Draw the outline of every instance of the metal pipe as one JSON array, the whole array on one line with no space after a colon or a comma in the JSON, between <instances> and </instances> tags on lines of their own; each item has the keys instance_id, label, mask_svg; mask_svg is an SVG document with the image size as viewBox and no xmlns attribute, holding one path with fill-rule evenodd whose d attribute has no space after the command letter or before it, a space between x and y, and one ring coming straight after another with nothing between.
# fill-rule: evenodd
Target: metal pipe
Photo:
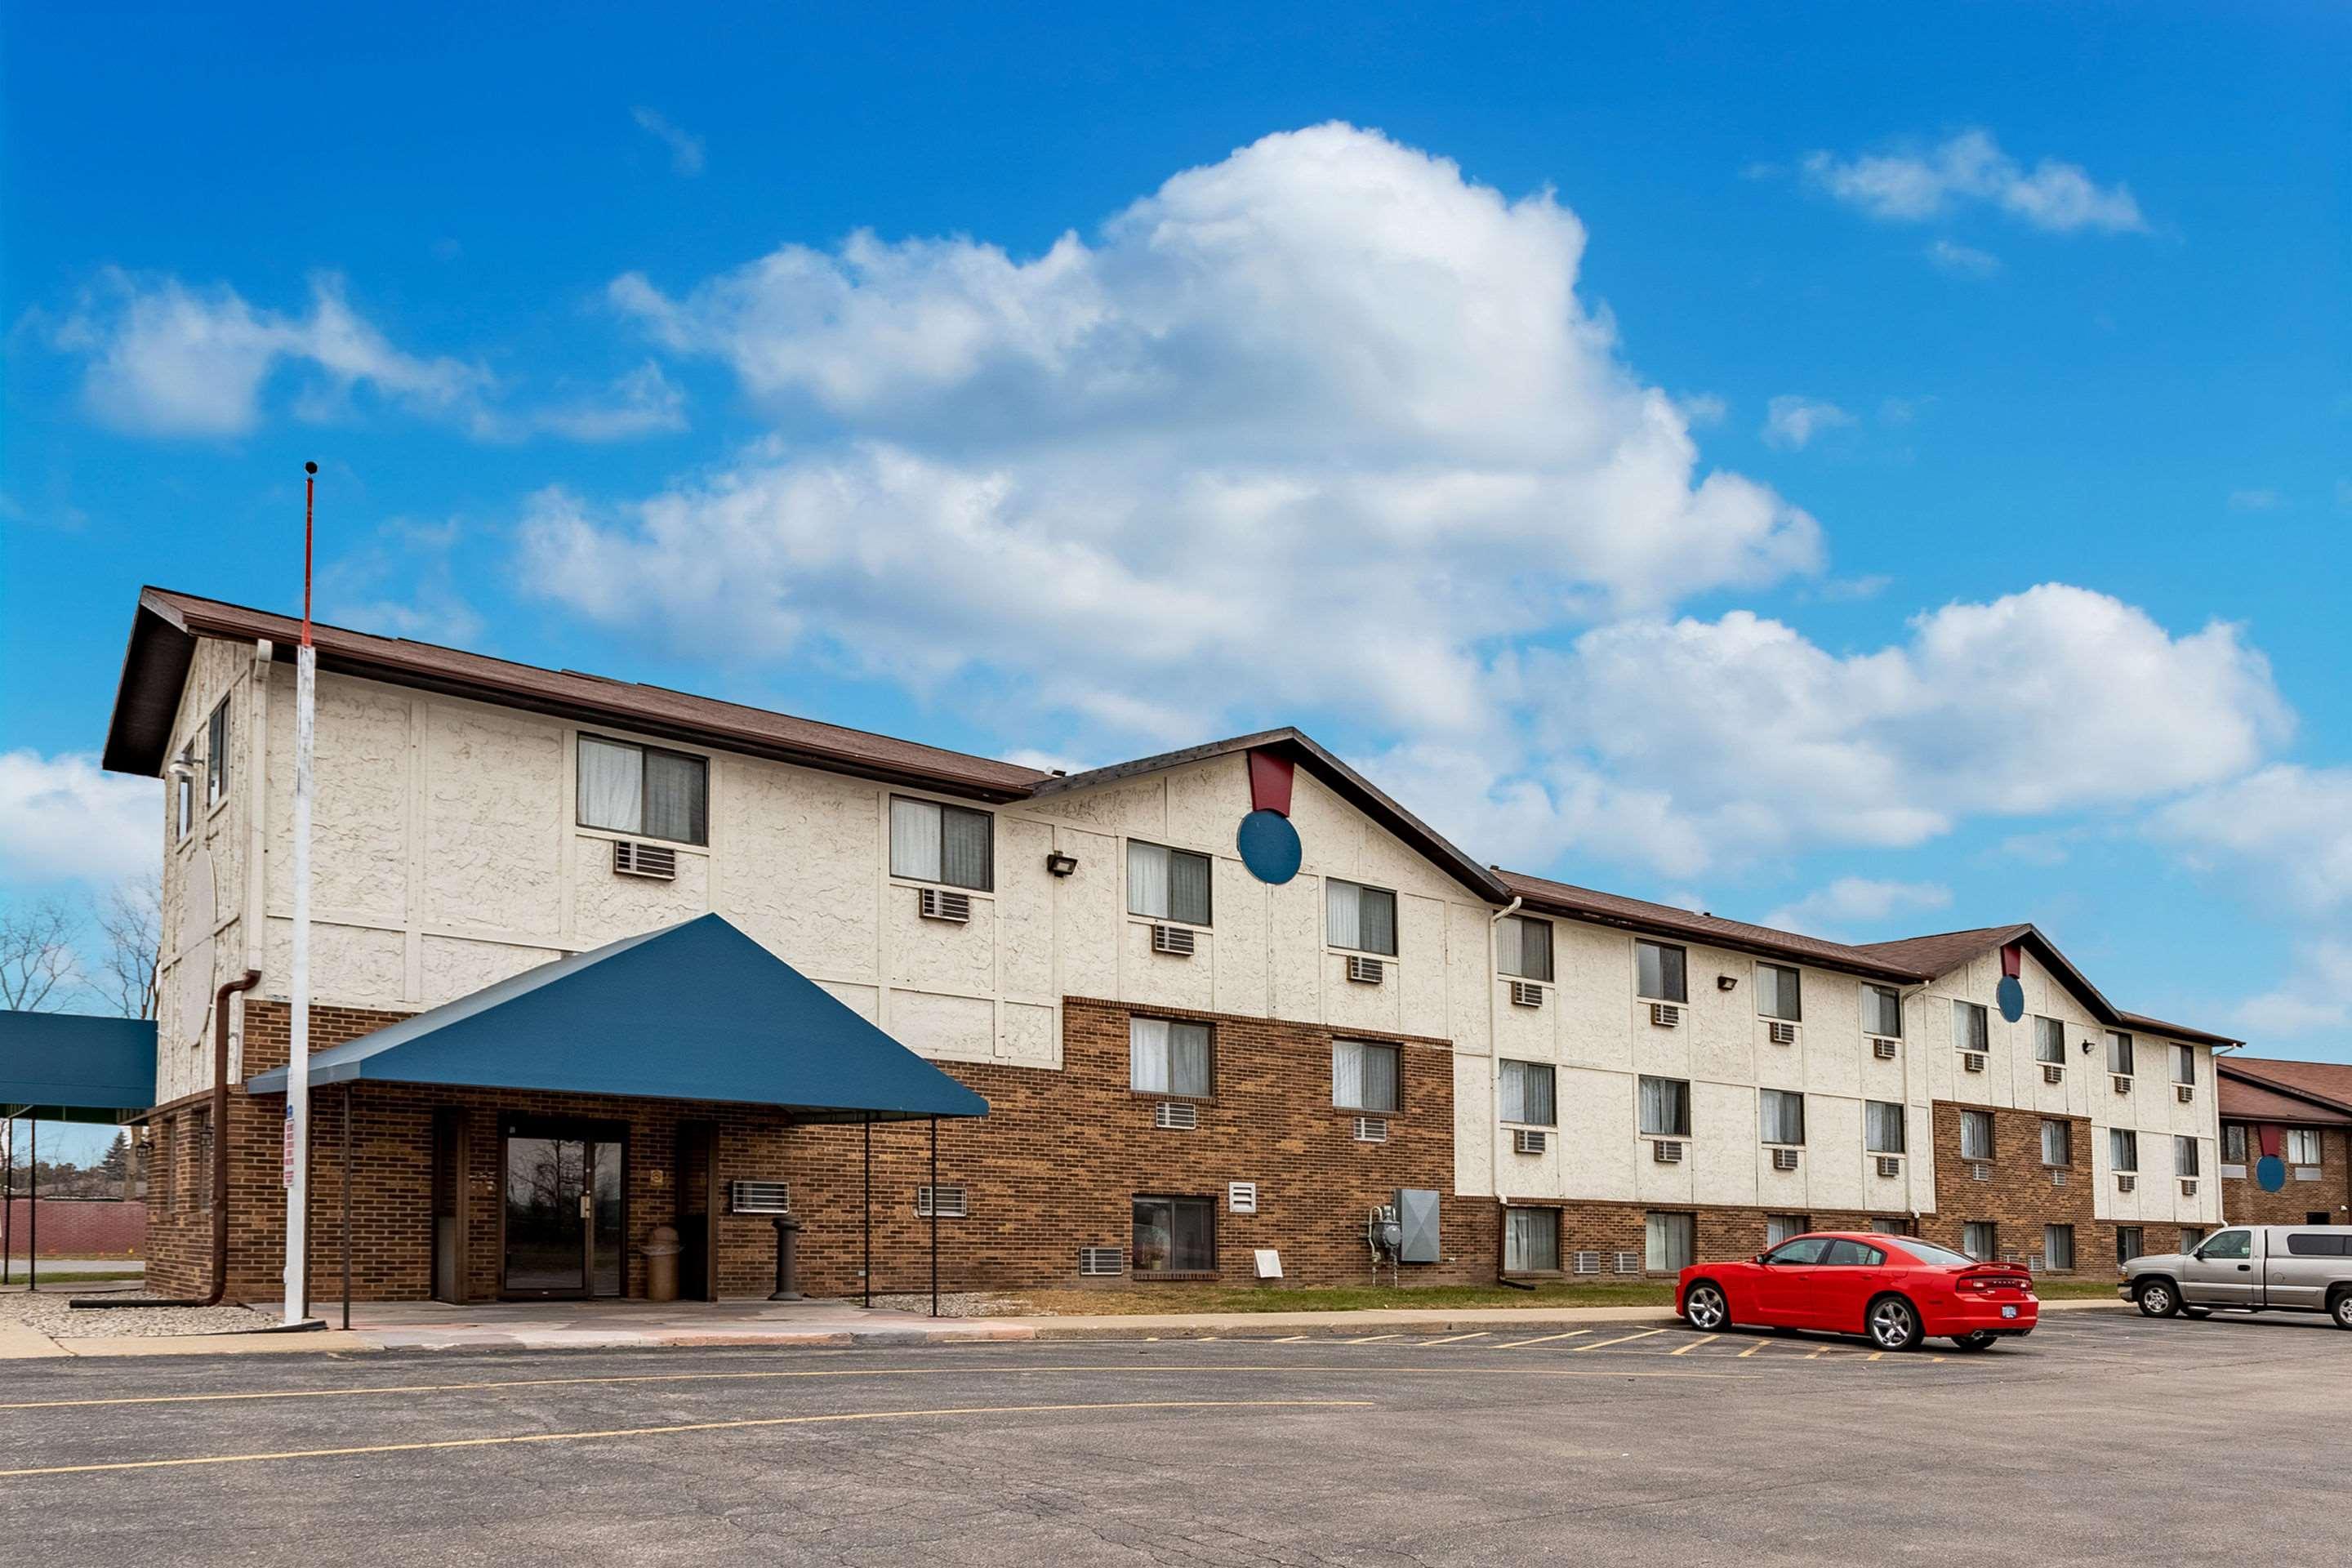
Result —
<instances>
[{"instance_id":1,"label":"metal pipe","mask_svg":"<svg viewBox=\"0 0 2352 1568\"><path fill-rule=\"evenodd\" d=\"M871 1139L872 1119L869 1113L863 1122L864 1142L864 1246L862 1269L864 1305L869 1310L872 1306L872 1143Z\"/></svg>"},{"instance_id":2,"label":"metal pipe","mask_svg":"<svg viewBox=\"0 0 2352 1568\"><path fill-rule=\"evenodd\" d=\"M341 1270L342 1274L341 1328L350 1331L352 1290L351 1216L352 1085L346 1081L341 1098Z\"/></svg>"},{"instance_id":3,"label":"metal pipe","mask_svg":"<svg viewBox=\"0 0 2352 1568\"><path fill-rule=\"evenodd\" d=\"M27 1237L28 1293L37 1292L37 1190L38 1170L37 1142L37 1118L30 1118L28 1121L29 1133L28 1152L28 1186Z\"/></svg>"},{"instance_id":4,"label":"metal pipe","mask_svg":"<svg viewBox=\"0 0 2352 1568\"><path fill-rule=\"evenodd\" d=\"M936 1319L939 1315L939 1237L938 1167L938 1117L929 1118L929 1170L931 1192L929 1203L931 1316Z\"/></svg>"}]
</instances>

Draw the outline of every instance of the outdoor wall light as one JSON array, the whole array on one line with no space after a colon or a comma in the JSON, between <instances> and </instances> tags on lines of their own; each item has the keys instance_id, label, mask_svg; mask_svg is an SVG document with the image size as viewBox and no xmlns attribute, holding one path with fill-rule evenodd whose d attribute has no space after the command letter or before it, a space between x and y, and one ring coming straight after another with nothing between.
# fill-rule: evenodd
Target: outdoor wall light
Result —
<instances>
[{"instance_id":1,"label":"outdoor wall light","mask_svg":"<svg viewBox=\"0 0 2352 1568\"><path fill-rule=\"evenodd\" d=\"M1066 878L1074 873L1077 867L1077 861L1075 857L1060 851L1049 851L1045 858L1045 867L1050 875L1059 878Z\"/></svg>"},{"instance_id":2,"label":"outdoor wall light","mask_svg":"<svg viewBox=\"0 0 2352 1568\"><path fill-rule=\"evenodd\" d=\"M1729 974L1719 974L1717 978L1718 990L1727 993L1734 990L1738 983L1737 977Z\"/></svg>"},{"instance_id":3,"label":"outdoor wall light","mask_svg":"<svg viewBox=\"0 0 2352 1568\"><path fill-rule=\"evenodd\" d=\"M184 752L171 759L167 768L168 776L176 781L189 780L194 776L193 756Z\"/></svg>"}]
</instances>

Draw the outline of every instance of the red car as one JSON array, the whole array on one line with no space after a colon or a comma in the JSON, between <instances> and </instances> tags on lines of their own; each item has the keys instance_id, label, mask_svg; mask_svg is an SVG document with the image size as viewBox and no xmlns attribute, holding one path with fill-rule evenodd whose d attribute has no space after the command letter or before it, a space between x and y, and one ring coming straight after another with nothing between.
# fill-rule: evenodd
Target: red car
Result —
<instances>
[{"instance_id":1,"label":"red car","mask_svg":"<svg viewBox=\"0 0 2352 1568\"><path fill-rule=\"evenodd\" d=\"M1811 1233L1790 1239L1748 1261L1694 1265L1681 1272L1676 1310L1694 1328L1713 1332L1731 1326L1808 1330L1865 1335L1881 1350L1910 1350L1930 1336L1951 1337L1963 1351L1984 1351L2002 1337L2025 1335L2037 1325L2039 1306L2027 1268L2012 1264L1984 1262L1916 1237L1876 1233Z\"/></svg>"}]
</instances>

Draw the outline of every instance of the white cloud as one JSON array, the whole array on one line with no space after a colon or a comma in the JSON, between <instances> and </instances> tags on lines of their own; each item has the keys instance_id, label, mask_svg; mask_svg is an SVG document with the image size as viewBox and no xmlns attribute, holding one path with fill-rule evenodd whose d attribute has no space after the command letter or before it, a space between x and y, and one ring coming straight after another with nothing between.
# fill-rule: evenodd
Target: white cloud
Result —
<instances>
[{"instance_id":1,"label":"white cloud","mask_svg":"<svg viewBox=\"0 0 2352 1568\"><path fill-rule=\"evenodd\" d=\"M1931 262L1942 269L1961 276L1975 278L1990 277L2000 269L2001 262L1990 252L1939 237L1926 247L1926 254Z\"/></svg>"},{"instance_id":2,"label":"white cloud","mask_svg":"<svg viewBox=\"0 0 2352 1568\"><path fill-rule=\"evenodd\" d=\"M2264 511L2275 510L2284 504L2284 498L2277 490L2265 488L2233 489L2227 498L2227 507L2233 511Z\"/></svg>"},{"instance_id":3,"label":"white cloud","mask_svg":"<svg viewBox=\"0 0 2352 1568\"><path fill-rule=\"evenodd\" d=\"M2320 940L2298 946L2293 970L2278 987L2247 999L2236 1011L2237 1023L2259 1050L2266 1039L2326 1034L2338 1036L2352 1025L2352 942Z\"/></svg>"},{"instance_id":4,"label":"white cloud","mask_svg":"<svg viewBox=\"0 0 2352 1568\"><path fill-rule=\"evenodd\" d=\"M1964 203L1982 203L2040 229L2053 231L2145 232L2148 226L2133 194L2122 184L2101 187L2080 165L2045 158L2028 170L2001 150L1990 132L1972 128L1935 145L1843 159L1823 151L1808 154L1801 166L1807 178L1834 198L1884 221L1920 222L1940 217Z\"/></svg>"},{"instance_id":5,"label":"white cloud","mask_svg":"<svg viewBox=\"0 0 2352 1568\"><path fill-rule=\"evenodd\" d=\"M1853 416L1832 403L1795 395L1783 395L1771 397L1761 434L1767 444L1782 449L1801 449L1822 432L1855 424Z\"/></svg>"},{"instance_id":6,"label":"white cloud","mask_svg":"<svg viewBox=\"0 0 2352 1568\"><path fill-rule=\"evenodd\" d=\"M128 878L152 879L158 875L163 829L161 788L152 781L102 773L94 756L77 752L47 757L27 748L0 752L0 880L35 883L72 879L108 885Z\"/></svg>"},{"instance_id":7,"label":"white cloud","mask_svg":"<svg viewBox=\"0 0 2352 1568\"><path fill-rule=\"evenodd\" d=\"M1948 888L1937 883L1875 879L1846 875L1768 914L1761 923L1773 928L1832 937L1861 928L1874 935L1885 935L1874 929L1894 918L1948 908L1953 899Z\"/></svg>"},{"instance_id":8,"label":"white cloud","mask_svg":"<svg viewBox=\"0 0 2352 1568\"><path fill-rule=\"evenodd\" d=\"M638 127L662 142L669 152L673 171L684 177L699 176L705 166L704 146L701 139L687 132L650 108L638 107L632 110L632 117Z\"/></svg>"},{"instance_id":9,"label":"white cloud","mask_svg":"<svg viewBox=\"0 0 2352 1568\"><path fill-rule=\"evenodd\" d=\"M515 434L542 431L582 442L604 442L683 430L686 426L684 393L668 379L657 363L649 361L615 381L603 396L547 407L522 416Z\"/></svg>"},{"instance_id":10,"label":"white cloud","mask_svg":"<svg viewBox=\"0 0 2352 1568\"><path fill-rule=\"evenodd\" d=\"M1730 472L1703 472L1685 414L1622 363L1611 328L1576 296L1583 226L1547 192L1510 200L1444 162L1349 126L1328 125L1267 139L1171 180L1086 238L1071 233L1030 260L971 240L851 238L831 253L792 246L674 296L634 274L614 280L611 297L672 351L718 355L789 428L829 427L823 439L762 442L702 481L617 507L551 490L525 520L531 579L599 620L771 657L814 643L918 681L980 668L1017 678L1037 701L1150 735L1195 736L1240 693L1286 711L1324 703L1445 731L1475 721L1484 644L1819 569L1817 525L1765 487Z\"/></svg>"},{"instance_id":11,"label":"white cloud","mask_svg":"<svg viewBox=\"0 0 2352 1568\"><path fill-rule=\"evenodd\" d=\"M2309 913L2328 912L2352 904L2352 767L2314 768L2281 763L2186 796L2157 812L2149 826L2156 837L2177 847L2196 869L2237 879L2252 904L2284 902Z\"/></svg>"}]
</instances>

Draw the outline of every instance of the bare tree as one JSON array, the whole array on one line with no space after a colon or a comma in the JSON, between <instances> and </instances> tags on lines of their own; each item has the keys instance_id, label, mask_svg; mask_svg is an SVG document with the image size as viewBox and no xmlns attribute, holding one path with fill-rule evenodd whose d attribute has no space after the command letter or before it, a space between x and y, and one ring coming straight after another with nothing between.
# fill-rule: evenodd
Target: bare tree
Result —
<instances>
[{"instance_id":1,"label":"bare tree","mask_svg":"<svg viewBox=\"0 0 2352 1568\"><path fill-rule=\"evenodd\" d=\"M51 1010L62 1006L79 973L72 939L77 922L64 904L53 899L0 911L0 1006L21 1011Z\"/></svg>"},{"instance_id":2,"label":"bare tree","mask_svg":"<svg viewBox=\"0 0 2352 1568\"><path fill-rule=\"evenodd\" d=\"M94 913L104 945L98 967L88 980L88 987L124 1017L154 1018L157 1005L156 978L160 954L160 889L152 879L131 879L118 885Z\"/></svg>"}]
</instances>

